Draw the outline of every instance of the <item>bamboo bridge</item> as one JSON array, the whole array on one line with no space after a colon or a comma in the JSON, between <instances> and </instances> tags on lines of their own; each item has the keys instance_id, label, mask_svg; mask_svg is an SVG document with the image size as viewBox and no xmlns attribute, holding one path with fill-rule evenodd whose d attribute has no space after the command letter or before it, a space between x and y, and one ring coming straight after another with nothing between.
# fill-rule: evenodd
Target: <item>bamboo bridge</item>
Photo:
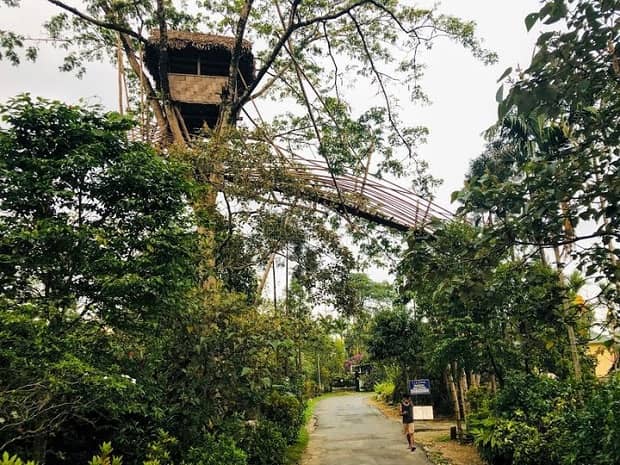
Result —
<instances>
[{"instance_id":1,"label":"bamboo bridge","mask_svg":"<svg viewBox=\"0 0 620 465\"><path fill-rule=\"evenodd\" d=\"M434 221L448 221L454 217L453 213L411 190L390 181L368 173L362 176L345 172L335 174L326 161L301 157L290 152L285 158L285 166L278 169L284 174L279 181L272 182L272 189L285 195L316 203L347 216L354 216L388 228L404 232L414 229L429 229ZM262 185L264 173L252 170L249 177L254 182ZM236 182L225 175L229 182Z\"/></svg>"},{"instance_id":2,"label":"bamboo bridge","mask_svg":"<svg viewBox=\"0 0 620 465\"><path fill-rule=\"evenodd\" d=\"M340 212L362 218L380 225L401 231L407 231L411 229L428 229L430 224L435 220L447 221L453 218L453 213L422 196L393 182L369 174L363 177L350 174L331 175L326 162L296 157L289 168L296 178L305 180L310 188L305 192L307 198Z\"/></svg>"}]
</instances>

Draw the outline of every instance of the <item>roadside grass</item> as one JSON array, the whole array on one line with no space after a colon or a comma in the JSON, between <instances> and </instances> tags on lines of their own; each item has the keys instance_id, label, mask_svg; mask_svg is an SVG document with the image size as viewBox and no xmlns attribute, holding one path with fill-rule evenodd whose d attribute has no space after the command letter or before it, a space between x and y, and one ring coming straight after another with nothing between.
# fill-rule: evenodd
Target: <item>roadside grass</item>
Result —
<instances>
[{"instance_id":1,"label":"roadside grass","mask_svg":"<svg viewBox=\"0 0 620 465\"><path fill-rule=\"evenodd\" d=\"M285 456L285 465L299 465L308 444L310 435L309 427L317 403L321 400L332 397L335 397L352 394L350 391L339 391L337 392L327 393L317 397L308 400L304 412L304 421L300 431L296 442L288 447Z\"/></svg>"},{"instance_id":2,"label":"roadside grass","mask_svg":"<svg viewBox=\"0 0 620 465\"><path fill-rule=\"evenodd\" d=\"M434 465L452 465L452 462L451 462L445 458L441 452L439 452L431 450L425 450L425 451L430 462Z\"/></svg>"},{"instance_id":3,"label":"roadside grass","mask_svg":"<svg viewBox=\"0 0 620 465\"><path fill-rule=\"evenodd\" d=\"M438 436L433 439L437 442L450 442L451 440L449 433L444 435Z\"/></svg>"},{"instance_id":4,"label":"roadside grass","mask_svg":"<svg viewBox=\"0 0 620 465\"><path fill-rule=\"evenodd\" d=\"M300 431L296 442L288 447L285 454L285 465L296 465L300 464L303 454L308 444L309 438L309 433L305 425L303 426Z\"/></svg>"}]
</instances>

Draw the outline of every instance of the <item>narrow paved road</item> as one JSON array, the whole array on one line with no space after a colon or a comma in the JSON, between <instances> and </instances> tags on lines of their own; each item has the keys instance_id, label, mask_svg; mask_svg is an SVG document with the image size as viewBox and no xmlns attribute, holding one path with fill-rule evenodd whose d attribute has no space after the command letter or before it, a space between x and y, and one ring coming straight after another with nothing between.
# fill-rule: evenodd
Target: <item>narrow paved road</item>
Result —
<instances>
[{"instance_id":1,"label":"narrow paved road","mask_svg":"<svg viewBox=\"0 0 620 465\"><path fill-rule=\"evenodd\" d=\"M368 403L369 394L355 394L342 396L330 397L320 401L315 408L315 415L318 419L318 425L311 434L306 456L303 465L431 465L423 452L419 448L414 452L409 451L399 423L387 418Z\"/></svg>"}]
</instances>

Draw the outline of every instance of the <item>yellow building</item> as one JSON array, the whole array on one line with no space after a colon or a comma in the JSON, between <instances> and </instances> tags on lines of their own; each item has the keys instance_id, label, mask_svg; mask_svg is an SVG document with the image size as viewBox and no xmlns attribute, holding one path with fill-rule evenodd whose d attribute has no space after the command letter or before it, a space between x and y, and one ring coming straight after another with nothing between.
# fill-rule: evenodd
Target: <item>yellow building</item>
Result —
<instances>
[{"instance_id":1,"label":"yellow building","mask_svg":"<svg viewBox=\"0 0 620 465\"><path fill-rule=\"evenodd\" d=\"M599 337L589 343L588 344L588 354L592 356L596 360L595 373L597 377L605 377L615 368L617 369L620 363L618 351L613 347L609 347L605 344L609 338Z\"/></svg>"}]
</instances>

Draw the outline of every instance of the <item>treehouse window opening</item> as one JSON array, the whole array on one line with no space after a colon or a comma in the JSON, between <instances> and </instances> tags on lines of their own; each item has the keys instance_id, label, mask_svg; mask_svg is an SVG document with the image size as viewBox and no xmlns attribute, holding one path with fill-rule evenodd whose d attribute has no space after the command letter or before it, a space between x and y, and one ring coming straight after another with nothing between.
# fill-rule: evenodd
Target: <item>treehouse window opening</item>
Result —
<instances>
[{"instance_id":1,"label":"treehouse window opening","mask_svg":"<svg viewBox=\"0 0 620 465\"><path fill-rule=\"evenodd\" d=\"M196 75L200 74L199 71L199 58L198 54L188 53L184 54L174 53L170 53L170 57L169 68L170 73L181 74Z\"/></svg>"},{"instance_id":2,"label":"treehouse window opening","mask_svg":"<svg viewBox=\"0 0 620 465\"><path fill-rule=\"evenodd\" d=\"M200 70L199 74L209 76L228 76L231 58L231 54L226 51L214 50L209 52L208 56L200 56L199 61L200 65L199 70Z\"/></svg>"}]
</instances>

